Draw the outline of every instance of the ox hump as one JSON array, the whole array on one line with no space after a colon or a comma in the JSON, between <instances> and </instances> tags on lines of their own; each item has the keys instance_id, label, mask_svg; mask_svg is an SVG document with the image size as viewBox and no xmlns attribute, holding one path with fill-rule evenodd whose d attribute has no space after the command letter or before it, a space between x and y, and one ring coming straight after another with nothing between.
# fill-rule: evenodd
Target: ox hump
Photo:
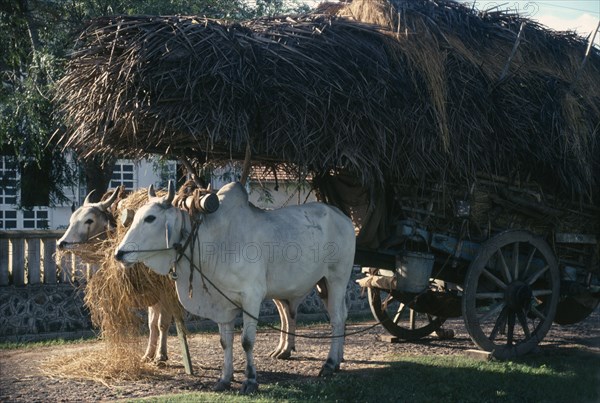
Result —
<instances>
[{"instance_id":1,"label":"ox hump","mask_svg":"<svg viewBox=\"0 0 600 403\"><path fill-rule=\"evenodd\" d=\"M217 196L218 196L221 203L221 211L225 206L225 209L247 207L249 201L248 194L245 188L238 182L233 182L225 185L217 192Z\"/></svg>"}]
</instances>

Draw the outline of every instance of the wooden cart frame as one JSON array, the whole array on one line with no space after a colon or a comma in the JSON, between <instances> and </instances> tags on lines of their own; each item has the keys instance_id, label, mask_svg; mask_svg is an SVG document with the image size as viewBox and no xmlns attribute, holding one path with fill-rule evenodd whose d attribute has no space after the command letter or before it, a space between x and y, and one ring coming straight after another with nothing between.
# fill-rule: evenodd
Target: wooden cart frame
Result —
<instances>
[{"instance_id":1,"label":"wooden cart frame","mask_svg":"<svg viewBox=\"0 0 600 403\"><path fill-rule=\"evenodd\" d=\"M598 240L595 234L558 232L574 222L565 215L594 214L584 210L554 209L538 198L519 198L514 194L534 194L529 187L506 192L506 183L493 187L485 186L482 194L489 203L486 207L488 218L483 230L475 237L467 228L482 227L482 220L475 222L473 186L469 196L460 201L446 196L447 203L435 203L435 196L426 203L430 208L415 208L417 197L407 197L399 201L402 219L395 223L392 247L377 250L357 249L356 263L362 265L365 277L358 282L367 288L370 307L374 316L390 334L404 340L416 340L435 332L442 337L450 335L441 328L446 318L462 316L470 337L480 349L490 352L497 358L511 358L530 352L542 341L553 323L568 324L584 320L600 303L600 266L598 262ZM524 207L544 212L545 218L530 221L522 219L532 215L522 211ZM424 276L430 279L419 288L414 278ZM510 228L495 228L494 224L511 221ZM494 220L489 219L490 206L497 212ZM427 219L428 215L438 215L437 224ZM563 220L554 219L547 213L553 211ZM409 253L423 260L404 259ZM507 220L507 216L517 214L521 219ZM422 192L420 198L427 202ZM499 193L505 196L499 200ZM427 258L432 262L428 267Z\"/></svg>"}]
</instances>

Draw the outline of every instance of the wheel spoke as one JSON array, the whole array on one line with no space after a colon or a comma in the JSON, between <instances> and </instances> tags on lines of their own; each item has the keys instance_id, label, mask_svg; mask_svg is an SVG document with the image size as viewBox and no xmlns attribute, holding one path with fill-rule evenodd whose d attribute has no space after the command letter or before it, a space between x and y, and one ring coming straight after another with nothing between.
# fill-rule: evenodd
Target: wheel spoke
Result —
<instances>
[{"instance_id":1,"label":"wheel spoke","mask_svg":"<svg viewBox=\"0 0 600 403\"><path fill-rule=\"evenodd\" d=\"M493 341L500 330L504 328L506 321L507 313L508 309L507 307L503 307L502 311L501 311L491 332L489 338L492 342Z\"/></svg>"},{"instance_id":2,"label":"wheel spoke","mask_svg":"<svg viewBox=\"0 0 600 403\"><path fill-rule=\"evenodd\" d=\"M513 340L515 323L515 314L516 313L511 310L508 314L508 322L507 341L507 345L510 346L513 344Z\"/></svg>"},{"instance_id":3,"label":"wheel spoke","mask_svg":"<svg viewBox=\"0 0 600 403\"><path fill-rule=\"evenodd\" d=\"M534 247L532 251L530 253L528 257L527 263L522 274L522 278L526 278L526 276L530 267L534 256L537 251L537 248Z\"/></svg>"},{"instance_id":4,"label":"wheel spoke","mask_svg":"<svg viewBox=\"0 0 600 403\"><path fill-rule=\"evenodd\" d=\"M406 305L402 303L401 302L396 313L393 319L393 323L396 324L398 324L399 320L400 320L401 316L404 311L406 307Z\"/></svg>"},{"instance_id":5,"label":"wheel spoke","mask_svg":"<svg viewBox=\"0 0 600 403\"><path fill-rule=\"evenodd\" d=\"M542 321L544 321L546 320L546 316L535 307L531 306L530 309L531 313Z\"/></svg>"},{"instance_id":6,"label":"wheel spoke","mask_svg":"<svg viewBox=\"0 0 600 403\"><path fill-rule=\"evenodd\" d=\"M415 329L416 317L416 313L412 308L409 312L409 327L412 331L413 330Z\"/></svg>"},{"instance_id":7,"label":"wheel spoke","mask_svg":"<svg viewBox=\"0 0 600 403\"><path fill-rule=\"evenodd\" d=\"M549 289L541 289L539 290L532 290L532 295L535 297L548 295L552 295L553 293L553 291Z\"/></svg>"},{"instance_id":8,"label":"wheel spoke","mask_svg":"<svg viewBox=\"0 0 600 403\"><path fill-rule=\"evenodd\" d=\"M506 284L499 279L491 273L491 272L484 268L483 270L482 268L482 273L491 280L502 289L506 289Z\"/></svg>"},{"instance_id":9,"label":"wheel spoke","mask_svg":"<svg viewBox=\"0 0 600 403\"><path fill-rule=\"evenodd\" d=\"M505 303L503 302L499 302L480 318L480 323L483 323L496 314L505 307Z\"/></svg>"},{"instance_id":10,"label":"wheel spoke","mask_svg":"<svg viewBox=\"0 0 600 403\"><path fill-rule=\"evenodd\" d=\"M524 333L525 333L526 339L528 339L532 336L529 330L526 317L523 311L521 310L517 312L517 317L520 324L523 329Z\"/></svg>"},{"instance_id":11,"label":"wheel spoke","mask_svg":"<svg viewBox=\"0 0 600 403\"><path fill-rule=\"evenodd\" d=\"M501 249L500 248L497 252L498 256L499 255L502 267L502 272L503 272L506 283L510 283L512 280L511 274Z\"/></svg>"},{"instance_id":12,"label":"wheel spoke","mask_svg":"<svg viewBox=\"0 0 600 403\"><path fill-rule=\"evenodd\" d=\"M392 295L390 294L388 294L386 298L381 302L381 306L382 310L386 310L388 305L393 299Z\"/></svg>"},{"instance_id":13,"label":"wheel spoke","mask_svg":"<svg viewBox=\"0 0 600 403\"><path fill-rule=\"evenodd\" d=\"M513 248L513 252L514 272L514 279L518 279L519 277L519 242L515 242Z\"/></svg>"},{"instance_id":14,"label":"wheel spoke","mask_svg":"<svg viewBox=\"0 0 600 403\"><path fill-rule=\"evenodd\" d=\"M528 285L532 285L534 282L538 280L540 276L546 272L549 268L551 266L547 265L535 273L526 281Z\"/></svg>"},{"instance_id":15,"label":"wheel spoke","mask_svg":"<svg viewBox=\"0 0 600 403\"><path fill-rule=\"evenodd\" d=\"M475 296L476 299L497 299L504 298L504 293L502 292L484 292L480 293L476 293Z\"/></svg>"}]
</instances>

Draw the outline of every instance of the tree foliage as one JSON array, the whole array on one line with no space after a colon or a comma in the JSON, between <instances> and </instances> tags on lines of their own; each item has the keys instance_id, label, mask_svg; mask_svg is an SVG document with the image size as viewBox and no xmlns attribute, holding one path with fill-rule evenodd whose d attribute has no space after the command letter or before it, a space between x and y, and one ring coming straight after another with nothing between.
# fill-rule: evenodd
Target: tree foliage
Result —
<instances>
[{"instance_id":1,"label":"tree foliage","mask_svg":"<svg viewBox=\"0 0 600 403\"><path fill-rule=\"evenodd\" d=\"M63 70L63 63L77 36L91 18L106 15L120 14L171 15L194 15L233 20L280 13L304 7L295 0L257 0L251 5L243 0L75 0L71 1L41 0L2 0L0 4L0 155L15 156L24 170L36 170L47 175L42 179L49 182L50 204L65 200L62 190L65 185L73 184L75 179L61 149L55 144L52 135L57 130L61 131L61 122L55 118L53 100L55 84ZM104 175L100 181L93 177L94 173L110 171L109 165L115 161L93 158L81 162L91 188L97 188L101 192L106 189L110 176ZM32 206L28 201L36 198L22 197L23 206Z\"/></svg>"}]
</instances>

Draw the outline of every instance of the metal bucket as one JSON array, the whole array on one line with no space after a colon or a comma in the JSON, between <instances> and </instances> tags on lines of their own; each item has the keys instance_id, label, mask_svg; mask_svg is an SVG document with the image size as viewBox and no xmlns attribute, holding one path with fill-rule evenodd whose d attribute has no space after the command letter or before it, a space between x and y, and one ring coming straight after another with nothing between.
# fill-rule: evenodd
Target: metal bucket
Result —
<instances>
[{"instance_id":1,"label":"metal bucket","mask_svg":"<svg viewBox=\"0 0 600 403\"><path fill-rule=\"evenodd\" d=\"M397 289L404 292L419 293L423 291L428 287L430 278L432 271L435 258L433 254L420 252L407 251L400 255L396 256L396 267Z\"/></svg>"}]
</instances>

